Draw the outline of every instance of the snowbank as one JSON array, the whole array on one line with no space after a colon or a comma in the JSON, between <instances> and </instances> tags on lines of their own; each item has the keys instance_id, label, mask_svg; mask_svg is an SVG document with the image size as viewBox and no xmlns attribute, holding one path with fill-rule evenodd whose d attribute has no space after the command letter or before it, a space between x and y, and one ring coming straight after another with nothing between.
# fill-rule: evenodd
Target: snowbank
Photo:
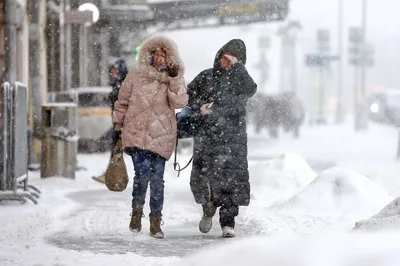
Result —
<instances>
[{"instance_id":1,"label":"snowbank","mask_svg":"<svg viewBox=\"0 0 400 266\"><path fill-rule=\"evenodd\" d=\"M266 169L279 171L288 176L288 181L297 188L302 188L307 185L313 180L314 180L317 175L308 164L304 158L296 154L288 152L277 158L266 161ZM277 180L278 186L282 186L283 181L280 185L280 180Z\"/></svg>"},{"instance_id":2,"label":"snowbank","mask_svg":"<svg viewBox=\"0 0 400 266\"><path fill-rule=\"evenodd\" d=\"M317 175L302 157L292 153L286 153L281 156L265 160L261 162L259 161L250 165L249 170L250 168L252 191L254 199L259 199L263 197L269 201L282 201L287 199L295 194L308 185Z\"/></svg>"},{"instance_id":3,"label":"snowbank","mask_svg":"<svg viewBox=\"0 0 400 266\"><path fill-rule=\"evenodd\" d=\"M176 266L218 266L222 265L237 266L247 265L258 266L272 265L287 266L297 266L301 265L316 266L397 266L400 259L400 245L398 245L398 239L400 234L363 234L335 235L304 237L282 237L278 238L274 237L252 238L233 242L215 247L210 248L185 259L177 263Z\"/></svg>"},{"instance_id":4,"label":"snowbank","mask_svg":"<svg viewBox=\"0 0 400 266\"><path fill-rule=\"evenodd\" d=\"M308 213L312 212L343 216L355 214L360 215L370 215L376 212L391 201L392 197L382 188L364 176L355 172L335 167L322 172L319 176L302 191L282 204L273 206L276 208L281 208L286 210L288 208L301 210Z\"/></svg>"},{"instance_id":5,"label":"snowbank","mask_svg":"<svg viewBox=\"0 0 400 266\"><path fill-rule=\"evenodd\" d=\"M377 214L366 220L360 221L355 224L354 230L370 231L389 230L400 230L400 196L386 206Z\"/></svg>"}]
</instances>

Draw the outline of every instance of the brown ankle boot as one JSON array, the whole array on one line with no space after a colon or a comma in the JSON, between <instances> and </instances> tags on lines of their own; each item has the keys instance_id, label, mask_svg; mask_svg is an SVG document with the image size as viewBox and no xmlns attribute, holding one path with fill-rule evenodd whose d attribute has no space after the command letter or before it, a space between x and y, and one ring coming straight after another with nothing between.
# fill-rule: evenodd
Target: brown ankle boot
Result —
<instances>
[{"instance_id":1,"label":"brown ankle boot","mask_svg":"<svg viewBox=\"0 0 400 266\"><path fill-rule=\"evenodd\" d=\"M154 237L155 238L164 238L164 234L162 230L161 229L161 224L163 223L162 218L161 216L150 216L150 236Z\"/></svg>"},{"instance_id":2,"label":"brown ankle boot","mask_svg":"<svg viewBox=\"0 0 400 266\"><path fill-rule=\"evenodd\" d=\"M132 209L131 218L131 220L129 226L130 231L135 232L140 232L142 228L141 221L144 215L143 214L143 206L139 206Z\"/></svg>"}]
</instances>

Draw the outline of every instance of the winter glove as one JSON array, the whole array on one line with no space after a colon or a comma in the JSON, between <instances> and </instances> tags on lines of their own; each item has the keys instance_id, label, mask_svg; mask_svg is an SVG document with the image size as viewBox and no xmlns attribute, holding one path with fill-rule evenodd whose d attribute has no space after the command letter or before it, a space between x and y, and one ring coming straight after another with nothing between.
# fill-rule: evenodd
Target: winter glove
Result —
<instances>
[{"instance_id":1,"label":"winter glove","mask_svg":"<svg viewBox=\"0 0 400 266\"><path fill-rule=\"evenodd\" d=\"M169 76L173 78L178 76L179 71L180 67L179 65L171 63L168 68L168 72Z\"/></svg>"}]
</instances>

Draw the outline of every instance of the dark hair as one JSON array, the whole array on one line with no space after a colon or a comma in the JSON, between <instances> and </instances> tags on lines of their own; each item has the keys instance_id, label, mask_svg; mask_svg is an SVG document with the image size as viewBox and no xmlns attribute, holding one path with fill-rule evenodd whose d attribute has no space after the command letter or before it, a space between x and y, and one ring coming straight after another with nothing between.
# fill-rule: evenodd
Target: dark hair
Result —
<instances>
[{"instance_id":1,"label":"dark hair","mask_svg":"<svg viewBox=\"0 0 400 266\"><path fill-rule=\"evenodd\" d=\"M155 55L156 52L160 50L164 52L166 54L167 54L166 50L163 48L157 48L153 51L152 51L151 55Z\"/></svg>"}]
</instances>

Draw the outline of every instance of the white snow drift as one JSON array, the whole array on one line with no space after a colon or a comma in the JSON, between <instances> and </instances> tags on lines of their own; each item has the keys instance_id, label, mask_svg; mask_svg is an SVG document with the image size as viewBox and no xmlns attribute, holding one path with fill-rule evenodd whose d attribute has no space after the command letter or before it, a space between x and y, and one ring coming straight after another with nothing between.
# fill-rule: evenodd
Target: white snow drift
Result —
<instances>
[{"instance_id":1,"label":"white snow drift","mask_svg":"<svg viewBox=\"0 0 400 266\"><path fill-rule=\"evenodd\" d=\"M293 153L286 153L282 155L274 158L268 159L262 162L257 161L256 163L250 164L250 169L252 190L256 199L259 199L261 195L265 195L265 200L271 203L278 201L282 201L286 200L307 186L317 175L311 168L303 157L300 156Z\"/></svg>"},{"instance_id":2,"label":"white snow drift","mask_svg":"<svg viewBox=\"0 0 400 266\"><path fill-rule=\"evenodd\" d=\"M337 216L355 215L370 215L376 212L391 201L392 197L382 188L364 176L353 171L343 169L335 167L323 172L302 191L282 204L276 205L272 208L285 209L289 208L310 213L319 213L328 214L331 216L339 215Z\"/></svg>"},{"instance_id":3,"label":"white snow drift","mask_svg":"<svg viewBox=\"0 0 400 266\"><path fill-rule=\"evenodd\" d=\"M298 237L289 238L281 237L273 237L251 238L244 240L236 241L232 243L210 248L202 252L200 252L177 263L176 266L218 266L222 265L237 266L247 265L258 266L272 265L287 266L388 266L398 266L400 259L400 245L398 245L399 234L390 233L388 234L358 234Z\"/></svg>"},{"instance_id":4,"label":"white snow drift","mask_svg":"<svg viewBox=\"0 0 400 266\"><path fill-rule=\"evenodd\" d=\"M360 221L356 223L354 229L357 230L368 231L391 230L400 230L400 196L386 206L377 214L373 216L369 219Z\"/></svg>"}]
</instances>

